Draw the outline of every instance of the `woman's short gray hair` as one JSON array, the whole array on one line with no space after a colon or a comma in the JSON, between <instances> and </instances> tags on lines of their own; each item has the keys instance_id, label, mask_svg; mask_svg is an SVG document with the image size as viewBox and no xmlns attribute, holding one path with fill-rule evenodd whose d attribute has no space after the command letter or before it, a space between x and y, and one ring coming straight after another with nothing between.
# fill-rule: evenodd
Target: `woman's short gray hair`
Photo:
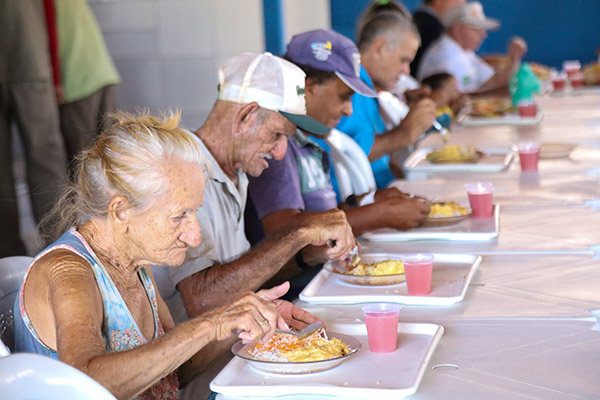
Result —
<instances>
[{"instance_id":1,"label":"woman's short gray hair","mask_svg":"<svg viewBox=\"0 0 600 400\"><path fill-rule=\"evenodd\" d=\"M160 119L147 113L131 114L122 112L109 115L113 123L105 129L93 145L78 156L76 174L72 183L67 187L51 212L41 223L41 230L48 240L54 240L72 226L78 226L93 217L103 217L107 215L109 203L117 195L123 195L132 207L143 211L159 200L168 189L163 170L166 161L175 160L196 164L206 173L207 167L201 146L191 135L178 127L180 119L179 113L170 112Z\"/></svg>"}]
</instances>

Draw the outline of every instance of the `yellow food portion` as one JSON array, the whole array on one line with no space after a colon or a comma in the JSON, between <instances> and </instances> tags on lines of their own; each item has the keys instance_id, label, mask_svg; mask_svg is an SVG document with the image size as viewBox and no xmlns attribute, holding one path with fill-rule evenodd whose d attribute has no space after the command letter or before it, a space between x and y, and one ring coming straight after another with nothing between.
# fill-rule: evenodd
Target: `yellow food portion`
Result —
<instances>
[{"instance_id":1,"label":"yellow food portion","mask_svg":"<svg viewBox=\"0 0 600 400\"><path fill-rule=\"evenodd\" d=\"M511 109L509 104L503 99L481 99L479 100L473 100L471 104L472 109L470 115L478 117L496 117L501 116Z\"/></svg>"},{"instance_id":2,"label":"yellow food portion","mask_svg":"<svg viewBox=\"0 0 600 400\"><path fill-rule=\"evenodd\" d=\"M443 218L457 216L467 215L469 211L467 207L464 207L459 204L455 202L448 202L444 203L430 203L430 212L427 218Z\"/></svg>"},{"instance_id":3,"label":"yellow food portion","mask_svg":"<svg viewBox=\"0 0 600 400\"><path fill-rule=\"evenodd\" d=\"M325 360L340 357L349 353L349 348L344 342L336 338L328 339L323 328L309 336L300 340L296 337L292 335L279 333L275 333L268 343L264 344L259 342L248 350L251 355L256 358L270 361L293 362L308 362Z\"/></svg>"},{"instance_id":4,"label":"yellow food portion","mask_svg":"<svg viewBox=\"0 0 600 400\"><path fill-rule=\"evenodd\" d=\"M348 271L343 273L351 275L361 276L372 275L387 275L404 274L404 269L403 262L399 260L386 260L370 264L359 264L354 268Z\"/></svg>"},{"instance_id":5,"label":"yellow food portion","mask_svg":"<svg viewBox=\"0 0 600 400\"><path fill-rule=\"evenodd\" d=\"M479 157L477 151L473 145L466 146L452 145L446 145L442 149L431 152L426 155L426 159L432 162L436 162L440 163L447 162L471 162L476 161Z\"/></svg>"},{"instance_id":6,"label":"yellow food portion","mask_svg":"<svg viewBox=\"0 0 600 400\"><path fill-rule=\"evenodd\" d=\"M600 64L592 64L583 68L584 83L588 85L596 85L600 84Z\"/></svg>"}]
</instances>

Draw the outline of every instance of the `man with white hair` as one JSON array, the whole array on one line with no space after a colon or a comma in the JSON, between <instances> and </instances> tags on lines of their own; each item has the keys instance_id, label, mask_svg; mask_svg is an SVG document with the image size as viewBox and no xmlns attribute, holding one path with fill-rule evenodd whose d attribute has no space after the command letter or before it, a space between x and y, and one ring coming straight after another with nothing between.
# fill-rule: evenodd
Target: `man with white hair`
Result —
<instances>
[{"instance_id":1,"label":"man with white hair","mask_svg":"<svg viewBox=\"0 0 600 400\"><path fill-rule=\"evenodd\" d=\"M268 237L252 251L244 230L244 213L247 199L248 175L259 176L268 165L268 159L282 159L287 150L287 139L295 133L297 127L318 134L325 134L331 129L306 116L305 89L305 73L293 64L269 53L256 54L245 53L228 60L219 70L219 93L218 98L203 126L192 133L203 149L210 168L205 184L204 203L196 212L200 224L202 239L200 246L188 250L185 263L179 267L167 270L168 276L163 269L153 268L160 292L177 323L202 314L237 298L238 294L258 289L273 276L298 252L307 245L323 245L330 239L335 246L323 250L322 258L338 259L345 257L355 244L351 229L342 211L334 210L308 215ZM207 398L209 381L229 358L223 354L220 361L196 379L181 394L190 398ZM316 320L314 316L286 302L279 302L278 310L294 329L299 329ZM191 377L179 377L183 382Z\"/></svg>"},{"instance_id":2,"label":"man with white hair","mask_svg":"<svg viewBox=\"0 0 600 400\"><path fill-rule=\"evenodd\" d=\"M416 77L421 63L421 58L426 51L444 32L444 25L442 21L448 10L457 5L465 2L465 0L424 0L422 5L413 13L413 21L421 36L421 46L417 52L413 61L410 65L410 73Z\"/></svg>"},{"instance_id":3,"label":"man with white hair","mask_svg":"<svg viewBox=\"0 0 600 400\"><path fill-rule=\"evenodd\" d=\"M455 76L459 89L465 93L483 93L497 90L506 91L508 87L508 82L518 67L523 56L528 48L522 38L512 38L508 46L508 63L497 70L488 64L475 54L483 41L487 36L487 32L500 28L500 22L485 16L481 2L469 2L456 6L449 10L443 20L446 31L423 55L417 76L420 80L437 73L446 72Z\"/></svg>"}]
</instances>

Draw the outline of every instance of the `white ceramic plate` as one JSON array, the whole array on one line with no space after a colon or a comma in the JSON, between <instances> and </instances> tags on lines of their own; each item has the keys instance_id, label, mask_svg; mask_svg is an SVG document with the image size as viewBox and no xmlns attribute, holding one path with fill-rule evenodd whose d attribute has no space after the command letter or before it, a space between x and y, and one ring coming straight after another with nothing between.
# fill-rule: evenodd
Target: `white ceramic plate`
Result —
<instances>
[{"instance_id":1,"label":"white ceramic plate","mask_svg":"<svg viewBox=\"0 0 600 400\"><path fill-rule=\"evenodd\" d=\"M304 362L280 362L256 360L247 352L254 343L244 344L240 341L236 343L232 346L232 351L234 355L247 361L252 367L261 371L278 374L304 374L327 370L338 365L359 351L361 347L360 341L351 336L332 332L327 334L329 338L336 338L341 340L348 346L349 350L348 354L340 357L320 361Z\"/></svg>"}]
</instances>

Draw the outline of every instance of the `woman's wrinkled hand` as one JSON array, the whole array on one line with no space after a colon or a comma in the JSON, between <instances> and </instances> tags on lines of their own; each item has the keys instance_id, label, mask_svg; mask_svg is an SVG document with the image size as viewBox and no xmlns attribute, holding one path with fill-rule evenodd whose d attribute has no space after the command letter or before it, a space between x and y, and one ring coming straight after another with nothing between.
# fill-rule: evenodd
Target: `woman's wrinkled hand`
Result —
<instances>
[{"instance_id":1,"label":"woman's wrinkled hand","mask_svg":"<svg viewBox=\"0 0 600 400\"><path fill-rule=\"evenodd\" d=\"M236 334L244 343L260 340L264 342L268 341L277 327L285 326L285 323L277 311L276 306L271 302L252 292L248 292L236 301L232 303L209 312L203 317L212 324L214 331L214 336L216 340L223 340Z\"/></svg>"}]
</instances>

